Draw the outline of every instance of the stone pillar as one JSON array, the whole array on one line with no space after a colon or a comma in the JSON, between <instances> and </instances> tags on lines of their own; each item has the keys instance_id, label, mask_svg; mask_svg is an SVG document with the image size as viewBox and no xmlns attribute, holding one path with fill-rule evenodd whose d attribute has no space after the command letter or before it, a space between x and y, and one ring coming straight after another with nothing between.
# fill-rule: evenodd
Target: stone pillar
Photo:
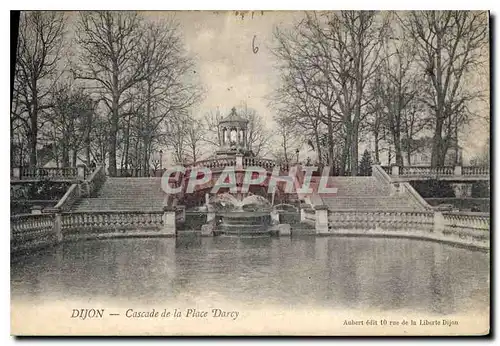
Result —
<instances>
[{"instance_id":1,"label":"stone pillar","mask_svg":"<svg viewBox=\"0 0 500 346\"><path fill-rule=\"evenodd\" d=\"M18 179L22 178L21 177L21 168L19 167L13 167L13 178Z\"/></svg>"},{"instance_id":2,"label":"stone pillar","mask_svg":"<svg viewBox=\"0 0 500 346\"><path fill-rule=\"evenodd\" d=\"M183 204L183 206L181 206L181 210L182 212L181 217L181 221L183 224L186 220L186 208Z\"/></svg>"},{"instance_id":3,"label":"stone pillar","mask_svg":"<svg viewBox=\"0 0 500 346\"><path fill-rule=\"evenodd\" d=\"M236 154L236 167L238 168L242 168L243 166L243 155L241 154Z\"/></svg>"},{"instance_id":4,"label":"stone pillar","mask_svg":"<svg viewBox=\"0 0 500 346\"><path fill-rule=\"evenodd\" d=\"M54 222L54 231L57 244L58 243L62 242L63 238L62 229L62 216L59 210L55 215Z\"/></svg>"},{"instance_id":5,"label":"stone pillar","mask_svg":"<svg viewBox=\"0 0 500 346\"><path fill-rule=\"evenodd\" d=\"M399 176L400 172L400 167L396 165L392 166L392 168L391 175L395 176Z\"/></svg>"},{"instance_id":6,"label":"stone pillar","mask_svg":"<svg viewBox=\"0 0 500 346\"><path fill-rule=\"evenodd\" d=\"M38 205L36 205L31 208L31 214L42 214L42 211L43 207Z\"/></svg>"},{"instance_id":7,"label":"stone pillar","mask_svg":"<svg viewBox=\"0 0 500 346\"><path fill-rule=\"evenodd\" d=\"M434 215L434 222L433 231L441 233L444 230L445 226L445 222L443 214L440 212L435 212Z\"/></svg>"},{"instance_id":8,"label":"stone pillar","mask_svg":"<svg viewBox=\"0 0 500 346\"><path fill-rule=\"evenodd\" d=\"M277 210L273 210L270 215L271 217L271 224L274 225L278 225L280 223L279 216L279 212Z\"/></svg>"},{"instance_id":9,"label":"stone pillar","mask_svg":"<svg viewBox=\"0 0 500 346\"><path fill-rule=\"evenodd\" d=\"M319 234L327 234L329 233L328 224L328 207L325 205L317 205L319 206L315 206L316 224L315 222L316 233Z\"/></svg>"},{"instance_id":10,"label":"stone pillar","mask_svg":"<svg viewBox=\"0 0 500 346\"><path fill-rule=\"evenodd\" d=\"M290 224L279 224L278 226L278 230L279 236L291 236L291 228Z\"/></svg>"},{"instance_id":11,"label":"stone pillar","mask_svg":"<svg viewBox=\"0 0 500 346\"><path fill-rule=\"evenodd\" d=\"M78 164L77 167L77 175L78 179L83 180L85 180L85 169L86 169L85 165L81 164Z\"/></svg>"},{"instance_id":12,"label":"stone pillar","mask_svg":"<svg viewBox=\"0 0 500 346\"><path fill-rule=\"evenodd\" d=\"M306 219L305 210L306 209L302 208L300 210L300 222L305 222Z\"/></svg>"},{"instance_id":13,"label":"stone pillar","mask_svg":"<svg viewBox=\"0 0 500 346\"><path fill-rule=\"evenodd\" d=\"M462 166L460 165L456 165L454 168L454 175L457 176L461 176L462 174Z\"/></svg>"},{"instance_id":14,"label":"stone pillar","mask_svg":"<svg viewBox=\"0 0 500 346\"><path fill-rule=\"evenodd\" d=\"M210 198L209 193L206 193L205 196L205 205L208 206L210 202Z\"/></svg>"},{"instance_id":15,"label":"stone pillar","mask_svg":"<svg viewBox=\"0 0 500 346\"><path fill-rule=\"evenodd\" d=\"M164 207L163 210L163 225L162 234L169 236L175 236L176 234L176 223L175 208L171 207Z\"/></svg>"},{"instance_id":16,"label":"stone pillar","mask_svg":"<svg viewBox=\"0 0 500 346\"><path fill-rule=\"evenodd\" d=\"M48 208L44 209L43 213L51 213L54 215L53 226L53 230L55 238L55 242L58 243L62 242L63 238L62 229L62 219L61 210L58 208Z\"/></svg>"},{"instance_id":17,"label":"stone pillar","mask_svg":"<svg viewBox=\"0 0 500 346\"><path fill-rule=\"evenodd\" d=\"M210 211L210 209L207 214L207 223L215 222L215 217L216 215L214 211Z\"/></svg>"}]
</instances>

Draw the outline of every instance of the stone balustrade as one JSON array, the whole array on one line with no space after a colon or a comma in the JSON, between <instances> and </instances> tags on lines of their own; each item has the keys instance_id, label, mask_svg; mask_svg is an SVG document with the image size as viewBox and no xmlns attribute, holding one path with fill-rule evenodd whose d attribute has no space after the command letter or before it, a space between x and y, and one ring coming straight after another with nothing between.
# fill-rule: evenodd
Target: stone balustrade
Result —
<instances>
[{"instance_id":1,"label":"stone balustrade","mask_svg":"<svg viewBox=\"0 0 500 346\"><path fill-rule=\"evenodd\" d=\"M307 207L301 208L301 221L315 226L316 233L322 235L355 235L418 238L446 242L483 249L489 249L490 229L489 213L443 213L431 210L417 211L383 210L328 210L323 206L315 206L314 211Z\"/></svg>"},{"instance_id":2,"label":"stone balustrade","mask_svg":"<svg viewBox=\"0 0 500 346\"><path fill-rule=\"evenodd\" d=\"M11 252L16 253L32 250L70 240L109 237L154 236L176 236L175 210L167 208L162 211L139 212L135 211L100 211L78 212L63 212L55 208L44 214L24 214L11 217Z\"/></svg>"},{"instance_id":3,"label":"stone balustrade","mask_svg":"<svg viewBox=\"0 0 500 346\"><path fill-rule=\"evenodd\" d=\"M152 212L110 211L102 212L97 211L95 212L81 212L63 213L61 225L63 233L68 233L74 231L78 231L89 229L103 231L122 231L131 229L135 230L160 229L163 223L162 217L164 212Z\"/></svg>"},{"instance_id":4,"label":"stone balustrade","mask_svg":"<svg viewBox=\"0 0 500 346\"><path fill-rule=\"evenodd\" d=\"M21 252L48 246L55 244L57 242L56 235L54 231L54 214L19 214L11 217L11 239L10 243L11 247L11 253L15 254Z\"/></svg>"},{"instance_id":5,"label":"stone balustrade","mask_svg":"<svg viewBox=\"0 0 500 346\"><path fill-rule=\"evenodd\" d=\"M233 158L231 157L223 157L221 158L216 158L207 160L199 161L195 163L187 165L186 168L202 167L206 167L212 169L222 169L226 167L233 167L238 165L238 157ZM271 159L260 158L256 157L241 157L241 164L243 168L253 166L262 167L271 172L278 163ZM280 171L288 171L289 166L285 164L280 164Z\"/></svg>"},{"instance_id":6,"label":"stone balustrade","mask_svg":"<svg viewBox=\"0 0 500 346\"><path fill-rule=\"evenodd\" d=\"M445 227L450 228L475 229L485 231L489 231L490 227L490 218L488 213L472 213L462 212L458 213L450 212L443 212L442 214L444 218Z\"/></svg>"},{"instance_id":7,"label":"stone balustrade","mask_svg":"<svg viewBox=\"0 0 500 346\"><path fill-rule=\"evenodd\" d=\"M486 176L490 175L489 167L481 166L445 166L441 167L419 166L380 166L384 171L391 176L414 177L422 176L426 177L441 176L445 177L458 176Z\"/></svg>"},{"instance_id":8,"label":"stone balustrade","mask_svg":"<svg viewBox=\"0 0 500 346\"><path fill-rule=\"evenodd\" d=\"M465 166L463 167L462 168L462 175L469 176L473 176L490 175L490 169L489 167L481 166Z\"/></svg>"},{"instance_id":9,"label":"stone balustrade","mask_svg":"<svg viewBox=\"0 0 500 346\"><path fill-rule=\"evenodd\" d=\"M217 158L199 161L192 164L186 166L186 168L205 167L212 169L218 169L226 167L231 167L236 165L236 160L235 158L227 157L220 157L222 158Z\"/></svg>"},{"instance_id":10,"label":"stone balustrade","mask_svg":"<svg viewBox=\"0 0 500 346\"><path fill-rule=\"evenodd\" d=\"M54 209L60 211L66 211L70 210L71 206L82 197L87 197L92 195L97 192L104 182L106 180L106 176L104 166L98 166L93 172L88 178L88 179L78 183L72 184L63 197L59 200Z\"/></svg>"},{"instance_id":11,"label":"stone balustrade","mask_svg":"<svg viewBox=\"0 0 500 346\"><path fill-rule=\"evenodd\" d=\"M100 165L96 167L96 168L84 183L84 185L82 193L82 197L91 196L97 192L105 182L107 177L106 174L104 165Z\"/></svg>"},{"instance_id":12,"label":"stone balustrade","mask_svg":"<svg viewBox=\"0 0 500 346\"><path fill-rule=\"evenodd\" d=\"M36 180L41 179L64 180L80 179L81 180L85 179L88 173L88 169L84 165L80 165L76 167L52 167L48 168L42 167L13 167L11 173L11 179L18 180Z\"/></svg>"},{"instance_id":13,"label":"stone balustrade","mask_svg":"<svg viewBox=\"0 0 500 346\"><path fill-rule=\"evenodd\" d=\"M346 210L342 211L330 211L328 217L328 226L329 232L333 232L338 229L373 229L377 228L388 229L422 229L429 230L433 228L433 213L424 211L413 212L407 211L391 211Z\"/></svg>"},{"instance_id":14,"label":"stone balustrade","mask_svg":"<svg viewBox=\"0 0 500 346\"><path fill-rule=\"evenodd\" d=\"M81 195L80 186L79 184L72 184L65 194L59 201L54 208L58 209L59 210L65 211L69 210L74 203L79 199Z\"/></svg>"}]
</instances>

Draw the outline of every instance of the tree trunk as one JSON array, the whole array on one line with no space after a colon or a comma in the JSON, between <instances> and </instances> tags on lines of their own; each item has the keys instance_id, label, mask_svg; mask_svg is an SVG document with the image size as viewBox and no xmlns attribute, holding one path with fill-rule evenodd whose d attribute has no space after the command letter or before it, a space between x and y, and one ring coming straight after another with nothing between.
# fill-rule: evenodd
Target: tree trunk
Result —
<instances>
[{"instance_id":1,"label":"tree trunk","mask_svg":"<svg viewBox=\"0 0 500 346\"><path fill-rule=\"evenodd\" d=\"M431 167L438 167L443 165L444 159L441 158L441 148L442 134L443 120L437 117L436 122L436 126L433 138L432 146L431 161Z\"/></svg>"},{"instance_id":2,"label":"tree trunk","mask_svg":"<svg viewBox=\"0 0 500 346\"><path fill-rule=\"evenodd\" d=\"M333 131L333 127L331 119L331 110L328 110L328 160L328 164L330 167L329 174L333 176L334 162L334 151L333 138L334 136Z\"/></svg>"},{"instance_id":3,"label":"tree trunk","mask_svg":"<svg viewBox=\"0 0 500 346\"><path fill-rule=\"evenodd\" d=\"M403 161L403 159L401 147L401 142L400 133L397 128L395 132L394 130L393 136L395 152L396 165L398 165L400 167L404 166Z\"/></svg>"},{"instance_id":4,"label":"tree trunk","mask_svg":"<svg viewBox=\"0 0 500 346\"><path fill-rule=\"evenodd\" d=\"M354 125L352 129L351 140L350 161L351 172L351 176L357 176L358 174L358 128L357 124L352 124Z\"/></svg>"},{"instance_id":5,"label":"tree trunk","mask_svg":"<svg viewBox=\"0 0 500 346\"><path fill-rule=\"evenodd\" d=\"M119 97L114 93L112 100L112 115L110 132L109 137L109 166L108 171L110 176L112 177L116 176L117 170L116 160L117 150L117 136L119 128L118 129L119 115Z\"/></svg>"},{"instance_id":6,"label":"tree trunk","mask_svg":"<svg viewBox=\"0 0 500 346\"><path fill-rule=\"evenodd\" d=\"M317 127L315 127L314 131L316 146L317 155L318 163L322 164L322 154L321 149L319 136L318 132Z\"/></svg>"},{"instance_id":7,"label":"tree trunk","mask_svg":"<svg viewBox=\"0 0 500 346\"><path fill-rule=\"evenodd\" d=\"M65 141L63 141L62 144L62 150L61 148L62 154L62 167L68 167L69 165L69 152L68 147Z\"/></svg>"},{"instance_id":8,"label":"tree trunk","mask_svg":"<svg viewBox=\"0 0 500 346\"><path fill-rule=\"evenodd\" d=\"M33 97L34 98L33 105L33 110L30 118L31 124L31 130L29 134L30 154L30 166L33 167L37 166L37 147L38 125L38 107L36 99L37 96L35 91Z\"/></svg>"},{"instance_id":9,"label":"tree trunk","mask_svg":"<svg viewBox=\"0 0 500 346\"><path fill-rule=\"evenodd\" d=\"M375 156L375 164L380 164L379 151L379 138L378 133L376 130L374 133L375 140L374 144Z\"/></svg>"},{"instance_id":10,"label":"tree trunk","mask_svg":"<svg viewBox=\"0 0 500 346\"><path fill-rule=\"evenodd\" d=\"M350 147L350 130L347 130L345 141L344 145L342 149L342 154L340 162L339 173L340 177L345 175L348 159Z\"/></svg>"}]
</instances>

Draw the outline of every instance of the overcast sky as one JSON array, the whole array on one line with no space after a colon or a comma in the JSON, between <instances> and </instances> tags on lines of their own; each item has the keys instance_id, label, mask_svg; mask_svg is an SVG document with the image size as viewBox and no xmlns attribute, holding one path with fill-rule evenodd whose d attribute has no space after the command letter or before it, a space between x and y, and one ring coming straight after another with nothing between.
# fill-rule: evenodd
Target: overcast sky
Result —
<instances>
[{"instance_id":1,"label":"overcast sky","mask_svg":"<svg viewBox=\"0 0 500 346\"><path fill-rule=\"evenodd\" d=\"M231 108L245 102L262 116L270 128L274 125L272 119L275 113L268 103L268 98L279 82L279 75L275 66L276 62L269 49L273 45L273 29L278 25L282 27L289 26L304 17L303 12L293 11L264 11L246 12L226 11L213 12L209 11L183 11L169 12L155 11L153 12L144 12L145 16L153 19L173 15L179 24L186 48L196 62L196 74L205 90L205 97L197 108L193 110L195 116L201 116L210 111L216 111L218 107L223 115L228 114ZM472 156L481 149L487 137L484 122L473 121L461 137L461 142L468 153L464 153L465 157ZM474 85L489 86L489 73L488 68L482 76L474 76ZM484 116L488 116L489 103L475 104L473 109L481 112ZM259 52L253 53L252 41Z\"/></svg>"},{"instance_id":2,"label":"overcast sky","mask_svg":"<svg viewBox=\"0 0 500 346\"><path fill-rule=\"evenodd\" d=\"M229 112L231 108L245 102L252 108L256 109L258 113L270 122L273 116L273 112L268 106L267 98L278 81L278 74L274 66L274 61L269 49L272 44L272 38L273 28L277 25L289 25L302 16L301 12L245 12L242 18L241 13L231 12L207 12L192 11L175 13L175 17L180 23L188 51L194 56L197 62L199 77L206 90L206 97L199 107L198 112L204 113L219 107L223 113ZM254 53L252 47L252 42L258 51Z\"/></svg>"}]
</instances>

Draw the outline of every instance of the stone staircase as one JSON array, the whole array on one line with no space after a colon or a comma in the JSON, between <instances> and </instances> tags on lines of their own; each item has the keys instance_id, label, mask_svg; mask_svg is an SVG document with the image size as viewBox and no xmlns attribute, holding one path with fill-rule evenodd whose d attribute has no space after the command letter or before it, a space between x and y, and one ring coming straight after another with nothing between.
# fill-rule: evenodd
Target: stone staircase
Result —
<instances>
[{"instance_id":1,"label":"stone staircase","mask_svg":"<svg viewBox=\"0 0 500 346\"><path fill-rule=\"evenodd\" d=\"M164 199L166 195L161 188L161 178L116 178L108 177L96 196L89 198L84 198L75 203L72 208L72 211L109 211L113 210L124 211L162 211Z\"/></svg>"},{"instance_id":2,"label":"stone staircase","mask_svg":"<svg viewBox=\"0 0 500 346\"><path fill-rule=\"evenodd\" d=\"M415 200L407 195L397 194L391 194L391 185L383 182L372 176L368 177L329 177L328 186L337 187L337 193L333 195L322 196L323 203L328 206L329 210L369 210L414 211L423 210L422 206L418 204Z\"/></svg>"},{"instance_id":3,"label":"stone staircase","mask_svg":"<svg viewBox=\"0 0 500 346\"><path fill-rule=\"evenodd\" d=\"M321 195L321 203L327 205L330 210L347 210L414 211L424 210L422 206L407 194L393 193L391 185L372 176L367 177L328 177L327 186L337 188L337 193ZM77 201L72 207L72 211L162 211L166 195L161 188L161 178L108 178L95 196ZM312 177L311 186L316 192L320 177Z\"/></svg>"}]
</instances>

